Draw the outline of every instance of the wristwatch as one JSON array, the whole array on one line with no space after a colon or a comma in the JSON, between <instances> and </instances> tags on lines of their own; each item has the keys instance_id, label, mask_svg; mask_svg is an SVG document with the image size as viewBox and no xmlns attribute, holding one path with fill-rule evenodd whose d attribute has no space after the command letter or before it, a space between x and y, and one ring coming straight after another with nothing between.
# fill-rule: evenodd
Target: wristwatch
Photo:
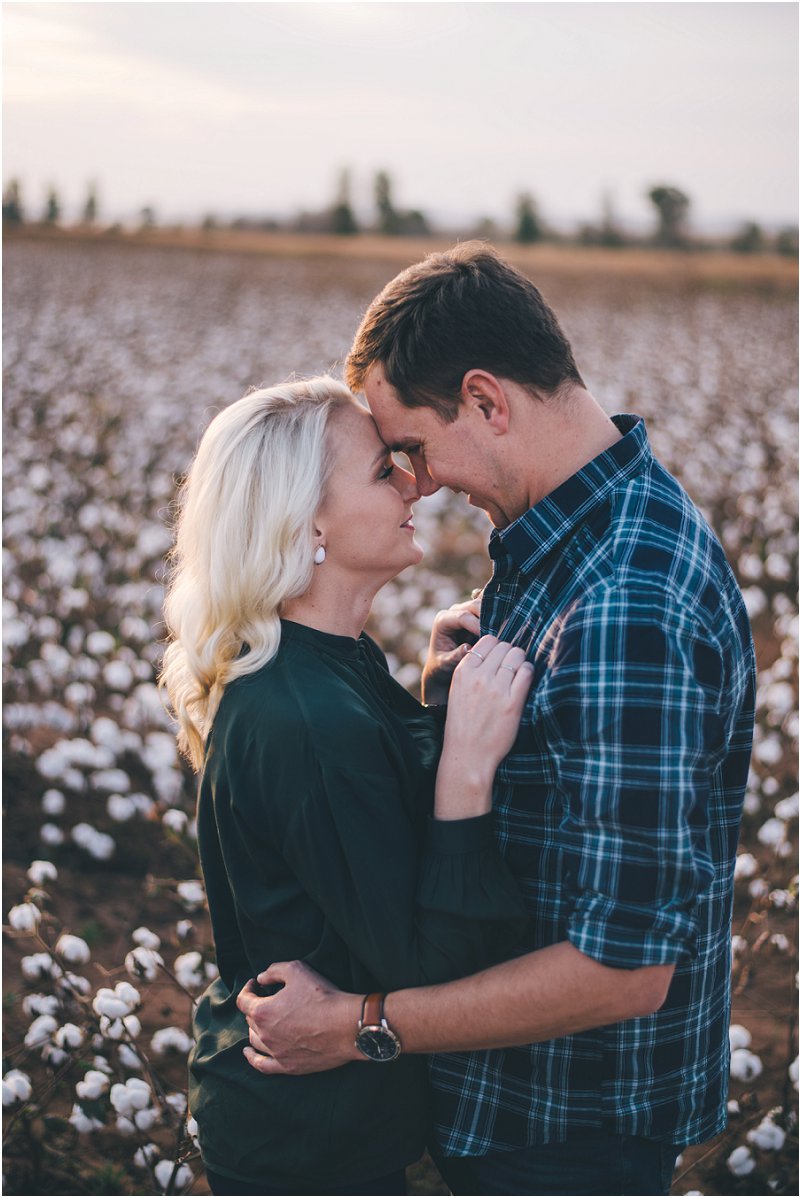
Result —
<instances>
[{"instance_id":1,"label":"wristwatch","mask_svg":"<svg viewBox=\"0 0 801 1198\"><path fill-rule=\"evenodd\" d=\"M384 1007L385 995L379 992L364 997L355 1043L360 1052L371 1061L380 1062L388 1062L394 1060L400 1055L402 1047L399 1037L389 1026L384 1015Z\"/></svg>"}]
</instances>

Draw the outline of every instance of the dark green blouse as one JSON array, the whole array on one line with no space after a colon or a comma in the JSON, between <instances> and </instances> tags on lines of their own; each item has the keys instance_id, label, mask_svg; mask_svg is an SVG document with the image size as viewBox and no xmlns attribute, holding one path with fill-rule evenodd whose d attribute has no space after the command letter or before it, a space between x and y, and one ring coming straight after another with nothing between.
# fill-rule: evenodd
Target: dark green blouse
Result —
<instances>
[{"instance_id":1,"label":"dark green blouse","mask_svg":"<svg viewBox=\"0 0 801 1198\"><path fill-rule=\"evenodd\" d=\"M246 1025L234 1002L241 985L273 961L301 958L346 991L363 993L442 981L474 971L502 957L519 930L525 911L514 881L494 849L490 816L456 822L431 819L438 739L433 717L390 677L381 650L368 638L337 637L283 620L280 651L266 667L227 686L209 738L199 794L198 839L220 975L199 1000L195 1017L196 1046L190 1059L190 1107L198 1122L203 1161L213 1171L241 1180L304 1178L334 1184L379 1176L419 1158L424 1146L427 1118L425 1059L404 1055L390 1064L353 1062L329 1072L299 1077L264 1077L245 1063Z\"/></svg>"}]
</instances>

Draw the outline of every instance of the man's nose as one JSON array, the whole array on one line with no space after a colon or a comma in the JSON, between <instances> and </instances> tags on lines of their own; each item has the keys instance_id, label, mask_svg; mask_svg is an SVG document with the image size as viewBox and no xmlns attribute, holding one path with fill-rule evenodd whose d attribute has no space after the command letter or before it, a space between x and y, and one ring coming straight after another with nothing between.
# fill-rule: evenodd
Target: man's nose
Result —
<instances>
[{"instance_id":1,"label":"man's nose","mask_svg":"<svg viewBox=\"0 0 801 1198\"><path fill-rule=\"evenodd\" d=\"M435 481L431 476L425 463L415 459L412 464L416 481L417 489L420 496L428 496L437 492L440 488L440 484Z\"/></svg>"}]
</instances>

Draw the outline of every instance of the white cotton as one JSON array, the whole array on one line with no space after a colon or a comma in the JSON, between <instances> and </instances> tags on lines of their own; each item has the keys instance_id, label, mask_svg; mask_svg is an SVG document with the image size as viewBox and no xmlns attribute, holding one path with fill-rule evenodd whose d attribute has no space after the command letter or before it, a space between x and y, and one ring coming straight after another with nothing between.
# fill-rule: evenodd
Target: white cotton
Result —
<instances>
[{"instance_id":1,"label":"white cotton","mask_svg":"<svg viewBox=\"0 0 801 1198\"><path fill-rule=\"evenodd\" d=\"M763 897L768 894L769 886L766 880L762 878L755 878L749 885L748 890L749 896L754 899L758 899Z\"/></svg>"},{"instance_id":2,"label":"white cotton","mask_svg":"<svg viewBox=\"0 0 801 1198\"><path fill-rule=\"evenodd\" d=\"M782 1148L786 1139L786 1133L767 1115L757 1127L749 1132L746 1137L748 1142L765 1151L775 1151Z\"/></svg>"},{"instance_id":3,"label":"white cotton","mask_svg":"<svg viewBox=\"0 0 801 1198\"><path fill-rule=\"evenodd\" d=\"M732 956L736 957L747 949L748 943L745 938L738 934L734 934L731 938L731 946Z\"/></svg>"},{"instance_id":4,"label":"white cotton","mask_svg":"<svg viewBox=\"0 0 801 1198\"><path fill-rule=\"evenodd\" d=\"M174 972L180 984L187 989L192 989L201 986L205 980L202 957L199 951L194 950L176 957L174 964Z\"/></svg>"},{"instance_id":5,"label":"white cotton","mask_svg":"<svg viewBox=\"0 0 801 1198\"><path fill-rule=\"evenodd\" d=\"M790 820L799 816L799 793L795 794L777 802L774 809L774 813L776 817L784 821Z\"/></svg>"},{"instance_id":6,"label":"white cotton","mask_svg":"<svg viewBox=\"0 0 801 1198\"><path fill-rule=\"evenodd\" d=\"M85 1031L78 1026L72 1023L68 1023L61 1026L55 1034L54 1039L57 1046L64 1050L69 1050L76 1049L82 1045L86 1037Z\"/></svg>"},{"instance_id":7,"label":"white cotton","mask_svg":"<svg viewBox=\"0 0 801 1198\"><path fill-rule=\"evenodd\" d=\"M752 1041L752 1037L750 1031L742 1025L736 1024L732 1024L729 1029L729 1042L731 1050L749 1047Z\"/></svg>"},{"instance_id":8,"label":"white cotton","mask_svg":"<svg viewBox=\"0 0 801 1198\"><path fill-rule=\"evenodd\" d=\"M180 1028L173 1026L156 1030L151 1040L151 1046L154 1053L161 1055L168 1051L175 1051L185 1056L194 1044L192 1038Z\"/></svg>"},{"instance_id":9,"label":"white cotton","mask_svg":"<svg viewBox=\"0 0 801 1198\"><path fill-rule=\"evenodd\" d=\"M65 961L69 964L85 964L91 959L91 952L89 946L85 940L77 936L65 933L61 935L56 944L55 952Z\"/></svg>"},{"instance_id":10,"label":"white cotton","mask_svg":"<svg viewBox=\"0 0 801 1198\"><path fill-rule=\"evenodd\" d=\"M135 1135L137 1130L135 1124L128 1118L119 1114L115 1123L115 1127L118 1132L123 1135Z\"/></svg>"},{"instance_id":11,"label":"white cotton","mask_svg":"<svg viewBox=\"0 0 801 1198\"><path fill-rule=\"evenodd\" d=\"M157 1145L151 1142L139 1148L134 1155L133 1160L135 1166L139 1168L147 1168L159 1158L160 1151Z\"/></svg>"},{"instance_id":12,"label":"white cotton","mask_svg":"<svg viewBox=\"0 0 801 1198\"><path fill-rule=\"evenodd\" d=\"M176 1166L176 1162L169 1160L161 1160L155 1166L154 1172L161 1188L165 1193L172 1177L171 1189L178 1194L192 1179L192 1173L188 1166L184 1164ZM175 1177L172 1176L175 1169Z\"/></svg>"},{"instance_id":13,"label":"white cotton","mask_svg":"<svg viewBox=\"0 0 801 1198\"><path fill-rule=\"evenodd\" d=\"M11 908L8 913L8 922L14 930L25 933L35 933L41 919L41 911L34 903L22 903Z\"/></svg>"},{"instance_id":14,"label":"white cotton","mask_svg":"<svg viewBox=\"0 0 801 1198\"><path fill-rule=\"evenodd\" d=\"M749 619L753 619L767 609L767 599L762 589L757 586L752 586L747 588L743 589L742 594L746 609Z\"/></svg>"},{"instance_id":15,"label":"white cotton","mask_svg":"<svg viewBox=\"0 0 801 1198\"><path fill-rule=\"evenodd\" d=\"M130 1011L133 1011L141 1002L141 997L140 992L127 981L121 981L116 984L114 991L116 996L128 1005Z\"/></svg>"},{"instance_id":16,"label":"white cotton","mask_svg":"<svg viewBox=\"0 0 801 1198\"><path fill-rule=\"evenodd\" d=\"M48 789L44 794L41 801L41 805L45 814L53 816L62 814L66 805L65 797L61 791L54 789Z\"/></svg>"},{"instance_id":17,"label":"white cotton","mask_svg":"<svg viewBox=\"0 0 801 1198\"><path fill-rule=\"evenodd\" d=\"M132 939L135 944L146 949L159 950L161 943L159 936L146 927L142 926L135 929L132 934Z\"/></svg>"},{"instance_id":18,"label":"white cotton","mask_svg":"<svg viewBox=\"0 0 801 1198\"><path fill-rule=\"evenodd\" d=\"M797 1093L799 1089L799 1068L798 1055L788 1068L788 1075Z\"/></svg>"},{"instance_id":19,"label":"white cotton","mask_svg":"<svg viewBox=\"0 0 801 1198\"><path fill-rule=\"evenodd\" d=\"M196 880L190 880L178 883L177 888L178 896L185 907L191 911L196 909L202 906L205 900L205 895L202 884Z\"/></svg>"},{"instance_id":20,"label":"white cotton","mask_svg":"<svg viewBox=\"0 0 801 1198\"><path fill-rule=\"evenodd\" d=\"M128 1118L134 1111L141 1110L149 1106L152 1096L149 1084L141 1078L132 1078L123 1083L117 1083L111 1086L110 1093L110 1101L116 1112Z\"/></svg>"},{"instance_id":21,"label":"white cotton","mask_svg":"<svg viewBox=\"0 0 801 1198\"><path fill-rule=\"evenodd\" d=\"M90 1100L97 1099L109 1089L109 1078L102 1072L95 1069L89 1069L81 1081L76 1084L76 1093L79 1099Z\"/></svg>"},{"instance_id":22,"label":"white cotton","mask_svg":"<svg viewBox=\"0 0 801 1198\"><path fill-rule=\"evenodd\" d=\"M93 1069L110 1075L113 1071L109 1061L102 1055L98 1054L93 1058L92 1065Z\"/></svg>"},{"instance_id":23,"label":"white cotton","mask_svg":"<svg viewBox=\"0 0 801 1198\"><path fill-rule=\"evenodd\" d=\"M734 874L735 881L741 878L751 878L757 872L758 864L753 855L747 852L743 852L737 856L735 863Z\"/></svg>"},{"instance_id":24,"label":"white cotton","mask_svg":"<svg viewBox=\"0 0 801 1198\"><path fill-rule=\"evenodd\" d=\"M767 766L775 766L781 761L783 754L783 749L780 739L775 735L769 735L754 745L754 756L756 760Z\"/></svg>"},{"instance_id":25,"label":"white cotton","mask_svg":"<svg viewBox=\"0 0 801 1198\"><path fill-rule=\"evenodd\" d=\"M124 692L129 691L134 681L134 674L130 667L123 661L115 660L110 662L103 668L102 675L107 686L113 691Z\"/></svg>"},{"instance_id":26,"label":"white cotton","mask_svg":"<svg viewBox=\"0 0 801 1198\"><path fill-rule=\"evenodd\" d=\"M49 1041L58 1027L57 1020L51 1015L42 1015L35 1018L30 1025L24 1039L24 1043L27 1048L39 1047Z\"/></svg>"},{"instance_id":27,"label":"white cotton","mask_svg":"<svg viewBox=\"0 0 801 1198\"><path fill-rule=\"evenodd\" d=\"M732 1051L730 1069L731 1075L735 1080L749 1082L755 1080L762 1072L763 1066L759 1057L746 1048L739 1048Z\"/></svg>"},{"instance_id":28,"label":"white cotton","mask_svg":"<svg viewBox=\"0 0 801 1198\"><path fill-rule=\"evenodd\" d=\"M27 871L27 876L32 883L37 886L43 886L48 882L56 879L58 875L57 868L51 861L37 859L32 861Z\"/></svg>"},{"instance_id":29,"label":"white cotton","mask_svg":"<svg viewBox=\"0 0 801 1198\"><path fill-rule=\"evenodd\" d=\"M53 977L60 973L60 968L52 959L49 953L43 952L38 952L22 958L20 965L23 976L29 980L38 980L45 977Z\"/></svg>"},{"instance_id":30,"label":"white cotton","mask_svg":"<svg viewBox=\"0 0 801 1198\"><path fill-rule=\"evenodd\" d=\"M107 812L110 818L116 822L125 822L134 817L137 813L137 807L130 797L114 794L107 798Z\"/></svg>"},{"instance_id":31,"label":"white cotton","mask_svg":"<svg viewBox=\"0 0 801 1198\"><path fill-rule=\"evenodd\" d=\"M118 1057L121 1064L124 1068L135 1071L141 1072L143 1068L143 1062L135 1050L130 1046L124 1043L119 1046L118 1053Z\"/></svg>"},{"instance_id":32,"label":"white cotton","mask_svg":"<svg viewBox=\"0 0 801 1198\"><path fill-rule=\"evenodd\" d=\"M196 1119L192 1116L190 1116L186 1123L186 1130L187 1134L193 1141L196 1147L199 1147L199 1131Z\"/></svg>"},{"instance_id":33,"label":"white cotton","mask_svg":"<svg viewBox=\"0 0 801 1198\"><path fill-rule=\"evenodd\" d=\"M162 823L170 830L178 834L183 833L186 829L188 821L188 817L186 813L177 808L170 808L164 814L162 818Z\"/></svg>"},{"instance_id":34,"label":"white cotton","mask_svg":"<svg viewBox=\"0 0 801 1198\"><path fill-rule=\"evenodd\" d=\"M4 1107L12 1105L18 1101L25 1102L29 1100L33 1091L29 1076L18 1069L12 1069L3 1076L2 1083L2 1102Z\"/></svg>"},{"instance_id":35,"label":"white cotton","mask_svg":"<svg viewBox=\"0 0 801 1198\"><path fill-rule=\"evenodd\" d=\"M731 1153L727 1160L727 1167L732 1174L737 1177L743 1177L748 1175L755 1169L756 1164L748 1148L744 1146L740 1146Z\"/></svg>"},{"instance_id":36,"label":"white cotton","mask_svg":"<svg viewBox=\"0 0 801 1198\"><path fill-rule=\"evenodd\" d=\"M68 970L63 977L57 979L57 985L63 990L67 991L72 990L81 995L88 995L92 989L91 983L84 977L76 974Z\"/></svg>"},{"instance_id":37,"label":"white cotton","mask_svg":"<svg viewBox=\"0 0 801 1198\"><path fill-rule=\"evenodd\" d=\"M186 1111L187 1107L187 1098L185 1094L181 1092L171 1092L165 1096L165 1101L168 1106L179 1114L183 1115Z\"/></svg>"},{"instance_id":38,"label":"white cotton","mask_svg":"<svg viewBox=\"0 0 801 1198\"><path fill-rule=\"evenodd\" d=\"M786 838L786 824L782 820L772 817L762 824L757 833L757 837L759 842L776 850Z\"/></svg>"},{"instance_id":39,"label":"white cotton","mask_svg":"<svg viewBox=\"0 0 801 1198\"><path fill-rule=\"evenodd\" d=\"M87 635L85 643L86 651L94 657L109 655L115 649L115 639L109 632L103 631L92 631Z\"/></svg>"},{"instance_id":40,"label":"white cotton","mask_svg":"<svg viewBox=\"0 0 801 1198\"><path fill-rule=\"evenodd\" d=\"M122 770L117 768L109 768L96 771L90 775L90 782L97 790L111 792L127 793L131 788L130 776Z\"/></svg>"},{"instance_id":41,"label":"white cotton","mask_svg":"<svg viewBox=\"0 0 801 1198\"><path fill-rule=\"evenodd\" d=\"M154 980L158 973L159 969L163 964L163 959L159 953L151 949L140 946L130 951L125 958L125 968L132 977L148 981Z\"/></svg>"},{"instance_id":42,"label":"white cotton","mask_svg":"<svg viewBox=\"0 0 801 1198\"><path fill-rule=\"evenodd\" d=\"M87 1134L103 1128L104 1124L99 1120L86 1114L78 1103L74 1104L68 1120L71 1125L73 1125L80 1134Z\"/></svg>"},{"instance_id":43,"label":"white cotton","mask_svg":"<svg viewBox=\"0 0 801 1198\"><path fill-rule=\"evenodd\" d=\"M184 919L177 922L175 926L176 933L179 939L183 940L187 938L193 930L194 925L191 920Z\"/></svg>"},{"instance_id":44,"label":"white cotton","mask_svg":"<svg viewBox=\"0 0 801 1198\"><path fill-rule=\"evenodd\" d=\"M61 1007L58 999L55 995L45 994L30 994L23 999L22 1006L23 1013L27 1016L36 1016L44 1014L55 1015Z\"/></svg>"},{"instance_id":45,"label":"white cotton","mask_svg":"<svg viewBox=\"0 0 801 1198\"><path fill-rule=\"evenodd\" d=\"M127 1035L134 1039L141 1033L141 1023L137 1016L131 1015L114 1018L102 1014L99 1021L100 1034L105 1038L117 1041L122 1039Z\"/></svg>"},{"instance_id":46,"label":"white cotton","mask_svg":"<svg viewBox=\"0 0 801 1198\"><path fill-rule=\"evenodd\" d=\"M64 841L65 837L63 832L58 826L51 823L45 823L40 829L39 836L43 843L51 847L55 847L61 845Z\"/></svg>"},{"instance_id":47,"label":"white cotton","mask_svg":"<svg viewBox=\"0 0 801 1198\"><path fill-rule=\"evenodd\" d=\"M152 1107L149 1107L144 1109L135 1111L133 1115L133 1120L136 1127L139 1131L148 1131L159 1121L160 1117L158 1110Z\"/></svg>"},{"instance_id":48,"label":"white cotton","mask_svg":"<svg viewBox=\"0 0 801 1198\"><path fill-rule=\"evenodd\" d=\"M790 948L790 942L787 936L781 933L778 933L771 935L769 942L772 945L780 952L787 952Z\"/></svg>"},{"instance_id":49,"label":"white cotton","mask_svg":"<svg viewBox=\"0 0 801 1198\"><path fill-rule=\"evenodd\" d=\"M100 1017L104 1016L112 1020L131 1014L132 1006L113 990L104 987L99 989L92 1003L93 1011Z\"/></svg>"},{"instance_id":50,"label":"white cotton","mask_svg":"<svg viewBox=\"0 0 801 1198\"><path fill-rule=\"evenodd\" d=\"M738 1101L733 1099L728 1101L727 1106L727 1113L731 1116L737 1116L741 1114L741 1109Z\"/></svg>"},{"instance_id":51,"label":"white cotton","mask_svg":"<svg viewBox=\"0 0 801 1198\"><path fill-rule=\"evenodd\" d=\"M41 1057L51 1068L56 1069L60 1068L68 1059L68 1053L51 1042L47 1042L42 1046Z\"/></svg>"}]
</instances>

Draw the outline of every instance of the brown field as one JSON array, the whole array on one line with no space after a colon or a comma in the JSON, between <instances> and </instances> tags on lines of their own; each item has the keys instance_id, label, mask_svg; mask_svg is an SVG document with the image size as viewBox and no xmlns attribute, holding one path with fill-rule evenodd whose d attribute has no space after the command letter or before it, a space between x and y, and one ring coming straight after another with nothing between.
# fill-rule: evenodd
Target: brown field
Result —
<instances>
[{"instance_id":1,"label":"brown field","mask_svg":"<svg viewBox=\"0 0 801 1198\"><path fill-rule=\"evenodd\" d=\"M194 781L177 759L152 685L158 668L165 526L175 485L212 413L254 384L327 369L342 358L365 304L399 267L438 243L257 234L152 233L120 237L28 229L5 239L4 418L4 914L29 895L44 911L37 937L4 925L4 1070L21 1069L31 1078L33 1097L6 1108L4 1186L7 1194L156 1194L165 1189L134 1153L154 1142L163 1161L187 1160L193 1173L183 1192L207 1193L205 1180L174 1104L185 1087L185 1054L155 1052L151 1037L166 1027L188 1028L192 998L203 980L179 983L175 958L197 951L205 968L213 958L205 909L186 910L176 887L197 877L192 822ZM760 668L758 725L740 851L754 862L736 883L733 1021L747 1029L762 1070L749 1081L732 1079L730 1126L714 1143L688 1149L674 1179L673 1194L798 1194L798 1095L789 1068L797 1056L797 820L790 808L798 789L797 458L797 266L784 260L716 254L669 255L542 246L508 253L538 281L565 324L590 387L609 411L638 411L646 418L656 455L681 479L720 536L746 594ZM401 682L414 689L431 615L487 578L486 521L459 499L440 491L414 513L426 561L380 593L369 624ZM130 978L123 963L142 925L160 938L165 967L152 982L139 982L138 1072L91 1012L92 994ZM100 1057L117 1083L143 1074L152 1086L152 1126L120 1129L107 1096L83 1104L100 1127L81 1131L75 1121L76 1085ZM90 986L87 996L64 993L51 973L32 980L22 962L34 952L51 952L62 929L85 939L92 960L75 968ZM83 1026L88 1038L61 1061L25 1044L34 993L58 997L58 1020ZM780 1150L755 1147L747 1137L770 1112L787 1137ZM121 821L100 764L104 751L113 758L115 798L138 795L142 809ZM410 1193L445 1193L432 1166L424 1162L410 1173ZM106 860L76 843L75 829L87 825L112 840ZM35 859L53 861L59 876L34 892L26 871ZM736 1178L726 1164L731 1152L750 1144L754 1171Z\"/></svg>"},{"instance_id":2,"label":"brown field","mask_svg":"<svg viewBox=\"0 0 801 1198\"><path fill-rule=\"evenodd\" d=\"M589 275L620 276L662 284L754 287L795 293L798 286L798 262L772 254L739 254L726 250L671 251L638 247L615 249L544 243L534 246L523 246L510 242L501 244L503 254L532 277L558 275L572 278ZM10 239L93 242L106 242L156 248L263 255L294 258L327 258L386 263L400 269L432 252L440 251L464 237L392 238L370 234L349 237L302 233L158 228L136 232L113 232L28 226L3 234Z\"/></svg>"}]
</instances>

